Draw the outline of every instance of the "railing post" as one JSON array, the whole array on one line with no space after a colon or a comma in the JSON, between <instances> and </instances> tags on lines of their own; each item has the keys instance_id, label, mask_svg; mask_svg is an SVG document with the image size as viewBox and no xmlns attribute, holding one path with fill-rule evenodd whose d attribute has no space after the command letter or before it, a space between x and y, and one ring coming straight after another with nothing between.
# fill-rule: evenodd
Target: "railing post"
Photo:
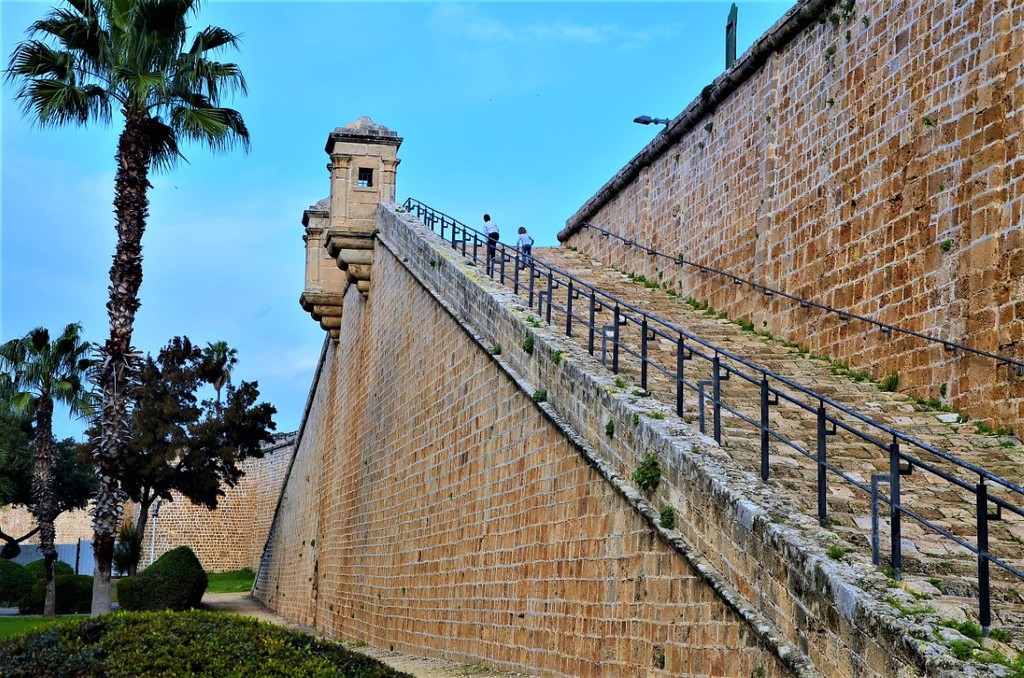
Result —
<instances>
[{"instance_id":1,"label":"railing post","mask_svg":"<svg viewBox=\"0 0 1024 678\"><path fill-rule=\"evenodd\" d=\"M530 270L528 292L528 306L532 309L534 303L535 285L536 270L535 266L531 262Z\"/></svg>"},{"instance_id":2,"label":"railing post","mask_svg":"<svg viewBox=\"0 0 1024 678\"><path fill-rule=\"evenodd\" d=\"M588 351L592 356L594 353L594 342L596 329L595 325L596 319L596 291L591 289L589 300L589 325L588 330L589 334L588 341Z\"/></svg>"},{"instance_id":3,"label":"railing post","mask_svg":"<svg viewBox=\"0 0 1024 678\"><path fill-rule=\"evenodd\" d=\"M979 605L979 618L983 631L983 636L988 637L991 623L990 577L989 548L989 523L987 486L984 477L981 477L976 489L977 530Z\"/></svg>"},{"instance_id":4,"label":"railing post","mask_svg":"<svg viewBox=\"0 0 1024 678\"><path fill-rule=\"evenodd\" d=\"M721 400L721 391L720 356L716 353L712 362L713 427L713 436L716 443L721 444L721 410L720 406Z\"/></svg>"},{"instance_id":5,"label":"railing post","mask_svg":"<svg viewBox=\"0 0 1024 678\"><path fill-rule=\"evenodd\" d=\"M619 321L620 313L619 305L617 303L614 308L613 335L613 351L612 370L614 374L618 374L619 370L619 355L620 325Z\"/></svg>"},{"instance_id":6,"label":"railing post","mask_svg":"<svg viewBox=\"0 0 1024 678\"><path fill-rule=\"evenodd\" d=\"M451 242L453 249L457 249L457 233L456 222L453 218L451 227L452 231L451 232Z\"/></svg>"},{"instance_id":7,"label":"railing post","mask_svg":"<svg viewBox=\"0 0 1024 678\"><path fill-rule=\"evenodd\" d=\"M769 444L770 440L769 433L769 386L767 376L768 375L764 374L760 386L760 444L761 454L760 473L762 481L767 482L769 475Z\"/></svg>"},{"instance_id":8,"label":"railing post","mask_svg":"<svg viewBox=\"0 0 1024 678\"><path fill-rule=\"evenodd\" d=\"M889 447L890 467L889 475L890 491L890 523L891 527L890 544L894 580L899 581L901 576L902 561L901 546L901 536L900 461L899 444L895 437Z\"/></svg>"},{"instance_id":9,"label":"railing post","mask_svg":"<svg viewBox=\"0 0 1024 678\"><path fill-rule=\"evenodd\" d=\"M550 326L552 314L553 273L550 267L547 272L547 309L545 317L546 323Z\"/></svg>"},{"instance_id":10,"label":"railing post","mask_svg":"<svg viewBox=\"0 0 1024 678\"><path fill-rule=\"evenodd\" d=\"M677 343L676 380L676 412L678 417L682 418L684 414L684 382L685 348L684 337L680 333Z\"/></svg>"},{"instance_id":11,"label":"railing post","mask_svg":"<svg viewBox=\"0 0 1024 678\"><path fill-rule=\"evenodd\" d=\"M827 499L826 495L827 487L826 452L826 413L823 401L819 403L817 411L817 508L819 525L827 527Z\"/></svg>"},{"instance_id":12,"label":"railing post","mask_svg":"<svg viewBox=\"0 0 1024 678\"><path fill-rule=\"evenodd\" d=\"M570 278L568 282L566 314L566 337L572 337L573 306L574 288L574 281Z\"/></svg>"},{"instance_id":13,"label":"railing post","mask_svg":"<svg viewBox=\"0 0 1024 678\"><path fill-rule=\"evenodd\" d=\"M496 250L496 256L500 256L499 273L499 282L503 285L505 281L505 266L507 257L505 248L502 246Z\"/></svg>"},{"instance_id":14,"label":"railing post","mask_svg":"<svg viewBox=\"0 0 1024 678\"><path fill-rule=\"evenodd\" d=\"M648 317L644 315L641 322L641 389L647 391L648 363L648 341L647 337L648 333Z\"/></svg>"}]
</instances>

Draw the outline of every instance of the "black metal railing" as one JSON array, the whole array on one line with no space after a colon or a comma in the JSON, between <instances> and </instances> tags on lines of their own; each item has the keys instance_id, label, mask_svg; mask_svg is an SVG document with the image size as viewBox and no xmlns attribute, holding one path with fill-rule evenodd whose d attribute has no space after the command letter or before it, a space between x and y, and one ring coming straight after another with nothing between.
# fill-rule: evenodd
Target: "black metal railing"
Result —
<instances>
[{"instance_id":1,"label":"black metal railing","mask_svg":"<svg viewBox=\"0 0 1024 678\"><path fill-rule=\"evenodd\" d=\"M636 360L641 389L648 390L651 369L674 382L675 410L680 417L685 415L687 394L697 401L699 429L706 433L706 410L710 408L713 439L722 443L723 415L732 416L731 423L747 424L759 432L760 478L769 480L773 450L789 449L815 464L817 517L821 526L827 526L829 473L870 496L873 524L872 539L874 562L879 564L877 514L879 504L887 504L890 523L890 557L894 578L900 579L902 567L902 522L905 517L976 555L980 621L987 635L991 623L990 564L1024 581L1024 570L989 551L990 523L1003 519L1003 510L1024 518L1024 487L925 442L690 333L555 267L549 266L504 243L496 243L493 257L487 257L486 235L410 197L403 207L473 263L484 265L487 275L525 297L530 308L550 326L555 319L568 337L578 331L587 333L586 349L594 356L600 335L602 361L618 375L624 358ZM976 521L973 534L961 535L905 505L901 479L917 470L932 475L961 490ZM830 454L829 438L843 434L882 453L888 471L872 475L870 482L858 478L859 472L844 470ZM815 419L812 444L790 437L771 424L771 414L787 406L791 412ZM751 408L723 397L722 384L733 378L754 385L759 393L756 407ZM652 358L651 343L664 340L674 347L674 360L665 365ZM610 311L612 322L601 324L597 319ZM626 331L636 335L632 344L623 336ZM887 495L878 488L885 483L890 488Z\"/></svg>"},{"instance_id":2,"label":"black metal railing","mask_svg":"<svg viewBox=\"0 0 1024 678\"><path fill-rule=\"evenodd\" d=\"M780 297L796 303L802 308L814 308L837 316L846 323L855 320L875 327L885 335L902 334L941 346L946 351L955 356L959 352L978 356L995 361L995 368L1006 366L1008 372L1018 376L1024 375L1024 361L1006 356L985 351L962 344L916 331L906 329L865 316L800 297L724 271L650 248L630 239L587 222L579 227L595 231L602 236L620 240L627 248L635 248L651 256L667 260L679 265L691 267L702 272L722 277L738 285L746 285L762 293L768 297Z\"/></svg>"}]
</instances>

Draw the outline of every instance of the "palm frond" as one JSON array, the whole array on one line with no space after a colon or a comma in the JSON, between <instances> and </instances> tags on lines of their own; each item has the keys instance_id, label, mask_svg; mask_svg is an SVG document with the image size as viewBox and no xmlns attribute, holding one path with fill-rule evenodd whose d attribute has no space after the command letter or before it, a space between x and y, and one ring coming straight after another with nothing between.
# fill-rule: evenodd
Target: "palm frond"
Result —
<instances>
[{"instance_id":1,"label":"palm frond","mask_svg":"<svg viewBox=\"0 0 1024 678\"><path fill-rule=\"evenodd\" d=\"M200 57L203 53L221 48L227 46L232 47L237 49L239 45L241 36L232 33L220 27L214 26L208 26L197 33L194 38L192 45L186 54L190 58L195 58Z\"/></svg>"},{"instance_id":2,"label":"palm frond","mask_svg":"<svg viewBox=\"0 0 1024 678\"><path fill-rule=\"evenodd\" d=\"M183 57L175 74L172 92L188 92L204 94L214 106L219 104L223 92L247 94L247 84L237 64L211 61L203 58L187 58Z\"/></svg>"},{"instance_id":3,"label":"palm frond","mask_svg":"<svg viewBox=\"0 0 1024 678\"><path fill-rule=\"evenodd\" d=\"M145 123L144 131L149 144L150 157L153 168L158 171L165 171L174 166L179 159L185 159L178 146L177 133L173 127L166 124L159 118L148 118Z\"/></svg>"},{"instance_id":4,"label":"palm frond","mask_svg":"<svg viewBox=\"0 0 1024 678\"><path fill-rule=\"evenodd\" d=\"M81 12L77 14L66 9L54 9L47 17L32 24L29 30L31 35L42 34L51 36L63 45L67 51L79 54L88 61L98 63L103 52L103 43L108 40L95 15L89 16Z\"/></svg>"},{"instance_id":5,"label":"palm frond","mask_svg":"<svg viewBox=\"0 0 1024 678\"><path fill-rule=\"evenodd\" d=\"M71 52L53 49L41 41L35 40L29 40L18 45L10 57L6 78L10 80L18 76L31 77L48 77L64 82L74 82L75 74L75 57Z\"/></svg>"},{"instance_id":6,"label":"palm frond","mask_svg":"<svg viewBox=\"0 0 1024 678\"><path fill-rule=\"evenodd\" d=\"M186 139L204 143L218 151L230 148L240 143L246 152L250 149L249 133L240 113L231 108L177 106L172 112L172 125Z\"/></svg>"},{"instance_id":7,"label":"palm frond","mask_svg":"<svg viewBox=\"0 0 1024 678\"><path fill-rule=\"evenodd\" d=\"M95 113L100 117L102 98L89 94L98 91L92 87L88 90L55 80L38 78L29 81L20 96L25 113L33 115L42 126L69 124L85 125Z\"/></svg>"}]
</instances>

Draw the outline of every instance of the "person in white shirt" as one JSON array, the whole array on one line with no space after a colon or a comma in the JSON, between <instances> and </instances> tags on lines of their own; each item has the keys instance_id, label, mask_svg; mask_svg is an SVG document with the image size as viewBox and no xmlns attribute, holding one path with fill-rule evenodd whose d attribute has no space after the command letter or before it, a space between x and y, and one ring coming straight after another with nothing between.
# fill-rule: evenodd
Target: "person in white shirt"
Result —
<instances>
[{"instance_id":1,"label":"person in white shirt","mask_svg":"<svg viewBox=\"0 0 1024 678\"><path fill-rule=\"evenodd\" d=\"M483 214L484 230L488 238L487 243L486 264L488 276L493 275L494 260L496 255L496 246L499 240L499 232L498 225L491 218L489 214Z\"/></svg>"},{"instance_id":2,"label":"person in white shirt","mask_svg":"<svg viewBox=\"0 0 1024 678\"><path fill-rule=\"evenodd\" d=\"M519 227L518 232L517 247L522 254L527 256L525 258L521 258L520 265L520 270L525 268L530 257L532 257L532 246L534 243L534 239L529 235L524 227Z\"/></svg>"}]
</instances>

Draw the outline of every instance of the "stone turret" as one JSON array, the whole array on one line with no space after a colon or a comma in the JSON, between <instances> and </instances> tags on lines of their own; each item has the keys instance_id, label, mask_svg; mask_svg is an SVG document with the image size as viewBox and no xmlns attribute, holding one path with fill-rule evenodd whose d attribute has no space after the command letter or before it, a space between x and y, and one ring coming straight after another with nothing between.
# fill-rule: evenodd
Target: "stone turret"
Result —
<instances>
[{"instance_id":1,"label":"stone turret","mask_svg":"<svg viewBox=\"0 0 1024 678\"><path fill-rule=\"evenodd\" d=\"M299 304L336 339L341 321L342 300L349 285L355 285L363 297L368 294L374 254L374 225L378 204L395 202L396 169L400 161L396 156L403 139L396 133L364 116L356 121L335 129L328 137L325 149L330 158L330 196L305 211L303 217L306 246L306 285Z\"/></svg>"}]
</instances>

